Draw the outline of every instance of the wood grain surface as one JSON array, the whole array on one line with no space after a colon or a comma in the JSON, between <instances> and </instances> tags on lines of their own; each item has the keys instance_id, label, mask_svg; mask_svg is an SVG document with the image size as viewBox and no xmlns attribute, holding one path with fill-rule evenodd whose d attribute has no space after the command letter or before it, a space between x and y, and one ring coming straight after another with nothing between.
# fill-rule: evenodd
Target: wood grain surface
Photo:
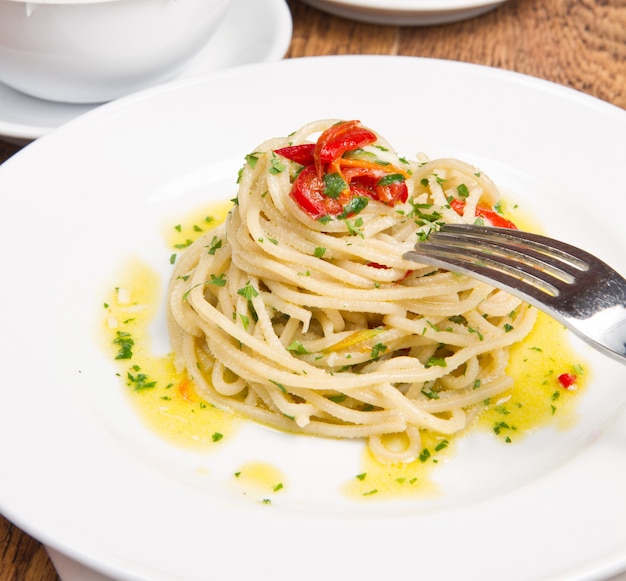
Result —
<instances>
[{"instance_id":1,"label":"wood grain surface","mask_svg":"<svg viewBox=\"0 0 626 581\"><path fill-rule=\"evenodd\" d=\"M419 56L476 63L520 72L568 86L626 109L626 0L510 0L492 12L463 22L427 27L380 26L352 21L323 13L297 0L287 0L292 12L294 28L292 41L287 58L336 54L381 54ZM42 545L0 515L0 581L58 581L58 577ZM18 151L21 147L0 138L0 164Z\"/></svg>"}]
</instances>

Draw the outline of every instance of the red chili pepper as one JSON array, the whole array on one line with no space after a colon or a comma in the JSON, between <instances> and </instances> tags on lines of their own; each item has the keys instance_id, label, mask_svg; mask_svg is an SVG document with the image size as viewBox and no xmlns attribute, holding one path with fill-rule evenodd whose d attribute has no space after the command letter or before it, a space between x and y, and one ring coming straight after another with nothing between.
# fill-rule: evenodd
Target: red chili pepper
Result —
<instances>
[{"instance_id":1,"label":"red chili pepper","mask_svg":"<svg viewBox=\"0 0 626 581\"><path fill-rule=\"evenodd\" d=\"M390 206L393 206L399 202L405 203L408 198L408 189L405 182L394 182L388 185L382 186L376 185L376 192L379 200Z\"/></svg>"},{"instance_id":2,"label":"red chili pepper","mask_svg":"<svg viewBox=\"0 0 626 581\"><path fill-rule=\"evenodd\" d=\"M372 199L380 201L390 206L394 206L397 202L406 202L408 195L408 189L404 181L398 181L385 185L379 185L380 180L389 174L386 170L377 168L353 166L341 167L341 172L344 179L349 185L350 189L354 195L366 196Z\"/></svg>"},{"instance_id":3,"label":"red chili pepper","mask_svg":"<svg viewBox=\"0 0 626 581\"><path fill-rule=\"evenodd\" d=\"M477 217L487 220L492 226L497 227L513 229L518 229L514 223L502 216L492 209L481 205L477 205L475 213ZM460 215L462 215L466 204L465 201L455 198L450 203L451 207Z\"/></svg>"},{"instance_id":4,"label":"red chili pepper","mask_svg":"<svg viewBox=\"0 0 626 581\"><path fill-rule=\"evenodd\" d=\"M316 219L328 214L334 216L340 214L343 210L343 206L339 201L324 195L324 182L318 176L314 165L309 165L302 170L294 182L291 191L291 195L304 211L314 219Z\"/></svg>"},{"instance_id":5,"label":"red chili pepper","mask_svg":"<svg viewBox=\"0 0 626 581\"><path fill-rule=\"evenodd\" d=\"M563 373L558 376L558 380L561 386L565 389L571 389L574 384L576 383L577 377L575 374L569 373Z\"/></svg>"},{"instance_id":6,"label":"red chili pepper","mask_svg":"<svg viewBox=\"0 0 626 581\"><path fill-rule=\"evenodd\" d=\"M390 267L373 262L368 262L367 266L379 269L389 269ZM395 281L396 283L401 282L410 276L414 271L415 270L407 270L403 276Z\"/></svg>"},{"instance_id":7,"label":"red chili pepper","mask_svg":"<svg viewBox=\"0 0 626 581\"><path fill-rule=\"evenodd\" d=\"M275 150L275 153L304 166L311 165L314 163L314 156L315 144L300 144L302 145L289 146Z\"/></svg>"},{"instance_id":8,"label":"red chili pepper","mask_svg":"<svg viewBox=\"0 0 626 581\"><path fill-rule=\"evenodd\" d=\"M322 133L318 139L314 153L314 162L320 176L323 174L324 164L332 163L342 157L347 151L351 151L368 145L376 141L377 137L372 131L361 125L360 121L355 120L338 123L332 126Z\"/></svg>"},{"instance_id":9,"label":"red chili pepper","mask_svg":"<svg viewBox=\"0 0 626 581\"><path fill-rule=\"evenodd\" d=\"M353 120L335 124L322 133L316 144L303 144L276 149L275 153L304 166L292 186L291 196L312 218L317 219L323 215L337 216L343 213L346 207L354 197L366 197L392 206L399 202L406 202L408 195L408 189L404 180L406 173L402 170L389 165L384 167L370 161L341 158L345 153L368 145L376 141L377 137L375 133L361 125L359 121ZM327 196L325 192L324 175L337 172L348 186L337 198ZM397 173L400 178L382 181L390 172Z\"/></svg>"}]
</instances>

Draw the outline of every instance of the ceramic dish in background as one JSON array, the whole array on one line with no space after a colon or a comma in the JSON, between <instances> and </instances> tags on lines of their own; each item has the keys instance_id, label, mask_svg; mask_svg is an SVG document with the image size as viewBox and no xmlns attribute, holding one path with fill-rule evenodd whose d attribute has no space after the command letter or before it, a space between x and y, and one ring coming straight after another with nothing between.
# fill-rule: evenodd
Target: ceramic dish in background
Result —
<instances>
[{"instance_id":1,"label":"ceramic dish in background","mask_svg":"<svg viewBox=\"0 0 626 581\"><path fill-rule=\"evenodd\" d=\"M223 19L231 0L0 0L0 81L19 91L38 98L69 103L101 103L168 80L207 43Z\"/></svg>"},{"instance_id":2,"label":"ceramic dish in background","mask_svg":"<svg viewBox=\"0 0 626 581\"><path fill-rule=\"evenodd\" d=\"M0 167L0 243L9 250L2 261L6 277L0 300L2 382L0 386L0 512L54 550L114 580L197 581L218 578L293 580L346 579L370 580L420 574L426 578L471 581L598 581L626 570L626 412L625 368L573 339L573 345L592 370L592 381L579 400L576 421L565 430L537 429L515 445L502 444L486 434L470 434L460 440L453 456L438 465L433 477L442 491L438 495L388 501L351 500L340 493L341 486L361 472L362 442L290 436L248 421L212 451L199 452L177 447L146 427L129 404L115 365L101 345L102 306L118 269L133 258L152 266L164 287L171 271L164 230L207 203L233 198L243 157L269 136L285 135L314 118L356 118L383 134L404 155L456 156L481 168L539 222L545 233L586 248L626 273L626 244L618 217L626 214L626 200L615 186L626 144L626 111L570 89L507 71L460 63L404 57L343 57L288 60L227 70L210 76L162 85L97 108L26 147ZM392 107L381 106L379 94L339 92L328 100L327 85L310 80L346 76L406 78L407 90L397 93ZM238 489L233 474L251 460L268 464L283 472L285 487L267 503ZM164 354L169 347L162 311L153 328L154 349ZM418 91L426 77L438 91ZM576 119L577 140L571 140L571 119ZM258 89L271 82L281 93Z\"/></svg>"},{"instance_id":3,"label":"ceramic dish in background","mask_svg":"<svg viewBox=\"0 0 626 581\"><path fill-rule=\"evenodd\" d=\"M444 24L464 20L481 15L503 4L507 0L335 0L302 0L319 9L341 17L375 24L405 26L420 26Z\"/></svg>"},{"instance_id":4,"label":"ceramic dish in background","mask_svg":"<svg viewBox=\"0 0 626 581\"><path fill-rule=\"evenodd\" d=\"M220 26L211 39L196 56L184 65L174 79L182 79L205 74L221 69L254 63L275 61L283 58L290 44L292 32L291 14L285 0L231 0L231 4ZM70 120L92 109L95 105L61 103L43 100L28 96L0 83L0 138L16 143L23 144L38 138Z\"/></svg>"}]
</instances>

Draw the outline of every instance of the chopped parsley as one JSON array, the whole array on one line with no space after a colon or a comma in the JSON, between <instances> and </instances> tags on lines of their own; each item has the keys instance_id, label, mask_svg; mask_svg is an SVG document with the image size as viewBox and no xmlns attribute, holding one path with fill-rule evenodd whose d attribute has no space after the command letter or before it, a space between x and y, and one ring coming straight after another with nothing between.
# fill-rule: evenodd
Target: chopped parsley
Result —
<instances>
[{"instance_id":1,"label":"chopped parsley","mask_svg":"<svg viewBox=\"0 0 626 581\"><path fill-rule=\"evenodd\" d=\"M128 385L133 387L134 391L141 391L145 389L150 389L156 387L156 381L152 381L148 379L147 375L139 372L140 370L139 366L133 366L132 370L136 372L135 374L127 372Z\"/></svg>"},{"instance_id":2,"label":"chopped parsley","mask_svg":"<svg viewBox=\"0 0 626 581\"><path fill-rule=\"evenodd\" d=\"M291 351L299 355L304 355L309 353L309 352L303 345L300 341L296 340L290 344L287 348L288 351Z\"/></svg>"},{"instance_id":3,"label":"chopped parsley","mask_svg":"<svg viewBox=\"0 0 626 581\"><path fill-rule=\"evenodd\" d=\"M248 301L250 301L255 297L259 295L258 291L252 285L250 281L247 281L246 285L238 290L237 293Z\"/></svg>"},{"instance_id":4,"label":"chopped parsley","mask_svg":"<svg viewBox=\"0 0 626 581\"><path fill-rule=\"evenodd\" d=\"M466 185L464 183L457 186L457 192L460 198L467 198L469 195L469 191Z\"/></svg>"},{"instance_id":5,"label":"chopped parsley","mask_svg":"<svg viewBox=\"0 0 626 581\"><path fill-rule=\"evenodd\" d=\"M248 154L245 157L246 162L250 165L252 169L254 169L259 159L258 154L255 152Z\"/></svg>"},{"instance_id":6,"label":"chopped parsley","mask_svg":"<svg viewBox=\"0 0 626 581\"><path fill-rule=\"evenodd\" d=\"M213 236L209 246L207 247L209 248L208 253L210 255L215 255L216 251L221 248L222 248L223 243L223 239L219 239L215 236Z\"/></svg>"},{"instance_id":7,"label":"chopped parsley","mask_svg":"<svg viewBox=\"0 0 626 581\"><path fill-rule=\"evenodd\" d=\"M333 199L338 199L341 193L347 188L348 188L348 184L344 180L339 173L335 172L335 173L326 174L323 179L324 183L324 194L329 197Z\"/></svg>"},{"instance_id":8,"label":"chopped parsley","mask_svg":"<svg viewBox=\"0 0 626 581\"><path fill-rule=\"evenodd\" d=\"M355 215L360 213L368 204L368 198L366 197L354 196L348 203L344 208L343 212L337 217L340 219L344 219L351 215Z\"/></svg>"},{"instance_id":9,"label":"chopped parsley","mask_svg":"<svg viewBox=\"0 0 626 581\"><path fill-rule=\"evenodd\" d=\"M425 368L429 368L435 366L443 367L447 367L447 363L445 359L436 357L435 358L434 356L429 358L425 364L424 363Z\"/></svg>"},{"instance_id":10,"label":"chopped parsley","mask_svg":"<svg viewBox=\"0 0 626 581\"><path fill-rule=\"evenodd\" d=\"M117 360L132 359L132 348L134 345L134 341L130 333L122 331L116 331L116 337L113 341L114 344L119 346L118 352L115 358Z\"/></svg>"},{"instance_id":11,"label":"chopped parsley","mask_svg":"<svg viewBox=\"0 0 626 581\"><path fill-rule=\"evenodd\" d=\"M377 182L376 186L387 186L391 185L395 183L401 183L405 181L405 176L396 172L395 174L389 174L383 177Z\"/></svg>"},{"instance_id":12,"label":"chopped parsley","mask_svg":"<svg viewBox=\"0 0 626 581\"><path fill-rule=\"evenodd\" d=\"M286 170L286 165L279 159L275 157L270 160L270 164L269 173L274 175L282 172Z\"/></svg>"},{"instance_id":13,"label":"chopped parsley","mask_svg":"<svg viewBox=\"0 0 626 581\"><path fill-rule=\"evenodd\" d=\"M374 359L378 359L381 353L383 353L387 350L387 346L385 344L381 343L377 343L377 344L373 346L371 353L371 358Z\"/></svg>"}]
</instances>

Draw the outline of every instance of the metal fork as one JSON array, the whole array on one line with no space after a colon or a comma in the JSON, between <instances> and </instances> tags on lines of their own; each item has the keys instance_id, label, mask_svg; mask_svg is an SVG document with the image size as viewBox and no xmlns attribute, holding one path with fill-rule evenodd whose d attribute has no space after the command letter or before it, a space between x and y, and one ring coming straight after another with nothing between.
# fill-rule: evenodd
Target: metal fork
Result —
<instances>
[{"instance_id":1,"label":"metal fork","mask_svg":"<svg viewBox=\"0 0 626 581\"><path fill-rule=\"evenodd\" d=\"M598 350L626 365L626 280L613 269L596 257L576 247L547 237L518 230L465 224L448 224L430 234L427 240L417 243L414 250L403 255L406 259L462 273L508 291L549 314Z\"/></svg>"}]
</instances>

